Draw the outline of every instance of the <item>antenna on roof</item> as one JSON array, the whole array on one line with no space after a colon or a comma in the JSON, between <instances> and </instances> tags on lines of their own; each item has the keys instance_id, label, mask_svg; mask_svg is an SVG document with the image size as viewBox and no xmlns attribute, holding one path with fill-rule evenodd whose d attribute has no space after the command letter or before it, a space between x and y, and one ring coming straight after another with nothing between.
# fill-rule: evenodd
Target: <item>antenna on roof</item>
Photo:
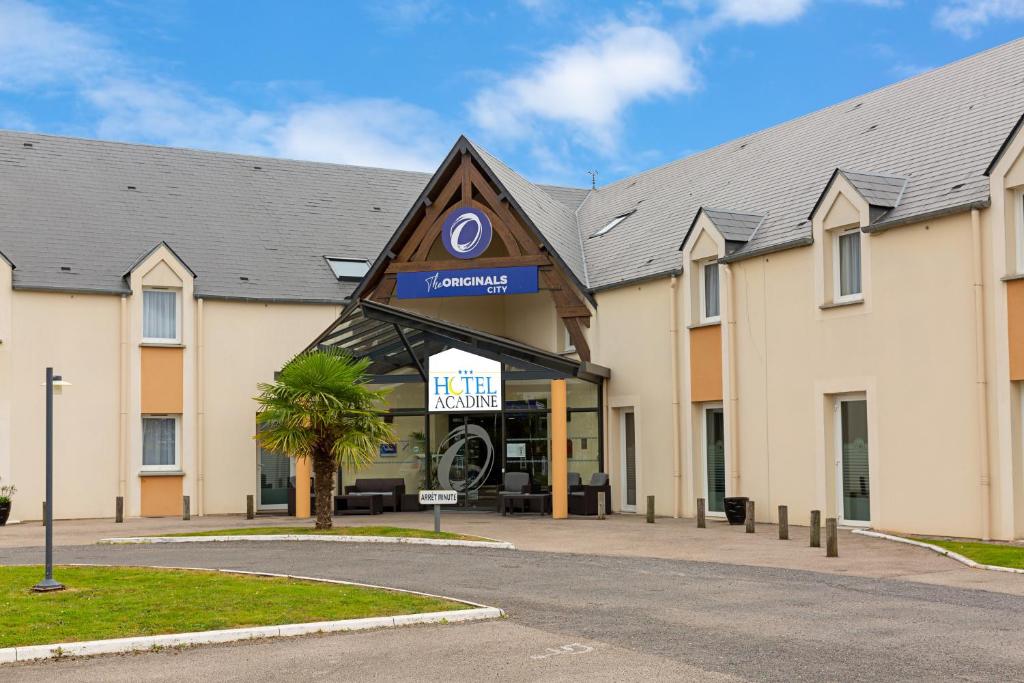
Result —
<instances>
[{"instance_id":1,"label":"antenna on roof","mask_svg":"<svg viewBox=\"0 0 1024 683\"><path fill-rule=\"evenodd\" d=\"M596 178L598 175L598 170L591 170L586 173L591 176L592 185L592 189L596 189Z\"/></svg>"}]
</instances>

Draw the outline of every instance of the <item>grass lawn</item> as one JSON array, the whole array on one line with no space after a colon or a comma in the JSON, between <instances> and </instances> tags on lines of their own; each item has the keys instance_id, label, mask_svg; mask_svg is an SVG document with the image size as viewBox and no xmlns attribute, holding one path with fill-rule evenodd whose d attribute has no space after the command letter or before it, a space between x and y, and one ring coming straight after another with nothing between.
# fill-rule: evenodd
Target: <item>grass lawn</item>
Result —
<instances>
[{"instance_id":1,"label":"grass lawn","mask_svg":"<svg viewBox=\"0 0 1024 683\"><path fill-rule=\"evenodd\" d=\"M267 625L299 623L415 613L468 608L463 604L400 592L278 578L243 576L201 571L95 567L56 567L54 577L69 589L51 593L34 593L29 589L43 577L42 567L0 567L0 647L42 644Z\"/></svg>"},{"instance_id":2,"label":"grass lawn","mask_svg":"<svg viewBox=\"0 0 1024 683\"><path fill-rule=\"evenodd\" d=\"M161 534L161 536L217 536L256 535L308 535L312 534L335 535L403 537L453 540L492 541L483 537L447 532L436 532L428 530L383 526L353 526L349 527L335 527L327 531L318 530L312 527L254 527L200 531L170 534Z\"/></svg>"},{"instance_id":3,"label":"grass lawn","mask_svg":"<svg viewBox=\"0 0 1024 683\"><path fill-rule=\"evenodd\" d=\"M915 540L934 545L957 553L979 563L1012 568L1024 569L1024 546L994 543L944 540L914 537Z\"/></svg>"}]
</instances>

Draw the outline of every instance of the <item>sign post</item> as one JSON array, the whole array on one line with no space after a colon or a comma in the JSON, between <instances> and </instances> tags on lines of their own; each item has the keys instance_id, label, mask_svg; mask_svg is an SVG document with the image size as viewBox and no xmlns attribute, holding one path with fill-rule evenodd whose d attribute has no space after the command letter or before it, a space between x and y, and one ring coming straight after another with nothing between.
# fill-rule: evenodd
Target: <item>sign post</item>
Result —
<instances>
[{"instance_id":1,"label":"sign post","mask_svg":"<svg viewBox=\"0 0 1024 683\"><path fill-rule=\"evenodd\" d=\"M451 490L420 490L418 496L418 500L421 505L433 505L434 511L434 529L435 533L440 533L441 529L441 506L457 504L458 500L458 495L457 491Z\"/></svg>"}]
</instances>

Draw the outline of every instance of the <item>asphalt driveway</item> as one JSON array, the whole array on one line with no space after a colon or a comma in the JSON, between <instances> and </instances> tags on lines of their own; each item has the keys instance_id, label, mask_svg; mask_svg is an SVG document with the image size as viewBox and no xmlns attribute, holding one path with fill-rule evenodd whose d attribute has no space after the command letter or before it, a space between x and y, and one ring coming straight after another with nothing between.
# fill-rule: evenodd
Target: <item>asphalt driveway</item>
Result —
<instances>
[{"instance_id":1,"label":"asphalt driveway","mask_svg":"<svg viewBox=\"0 0 1024 683\"><path fill-rule=\"evenodd\" d=\"M127 680L196 677L218 680L294 680L298 678L418 680L435 675L457 680L567 680L832 680L1024 680L1024 598L1005 594L881 578L867 578L785 569L646 558L408 546L236 542L153 546L88 546L60 548L60 561L254 569L363 581L451 595L505 608L510 619L482 625L421 627L369 634L323 636L200 648L181 651L0 667L0 677L21 680ZM36 548L0 550L0 561L8 563L38 562Z\"/></svg>"}]
</instances>

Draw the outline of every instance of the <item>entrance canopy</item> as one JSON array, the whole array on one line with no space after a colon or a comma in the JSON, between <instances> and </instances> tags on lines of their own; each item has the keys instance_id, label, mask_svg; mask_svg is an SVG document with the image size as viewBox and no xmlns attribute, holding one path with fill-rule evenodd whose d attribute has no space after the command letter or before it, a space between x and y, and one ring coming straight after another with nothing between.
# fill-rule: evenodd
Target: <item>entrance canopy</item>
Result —
<instances>
[{"instance_id":1,"label":"entrance canopy","mask_svg":"<svg viewBox=\"0 0 1024 683\"><path fill-rule=\"evenodd\" d=\"M536 379L560 379L577 378L597 384L611 375L608 368L546 351L515 341L377 302L362 300L349 306L338 319L311 344L310 348L341 348L357 358L368 358L372 361L367 373L382 377L402 368L414 367L423 382L427 377L427 359L432 355L451 348L456 348L512 366Z\"/></svg>"}]
</instances>

